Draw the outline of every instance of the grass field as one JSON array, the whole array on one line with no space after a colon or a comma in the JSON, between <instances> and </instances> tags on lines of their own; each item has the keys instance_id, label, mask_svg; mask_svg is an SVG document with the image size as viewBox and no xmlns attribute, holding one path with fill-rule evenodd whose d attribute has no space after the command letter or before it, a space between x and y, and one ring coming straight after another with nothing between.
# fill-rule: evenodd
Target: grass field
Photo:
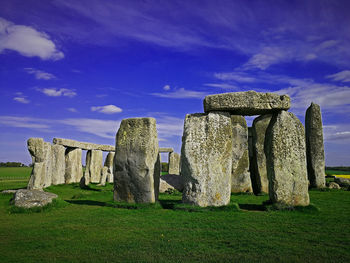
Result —
<instances>
[{"instance_id":1,"label":"grass field","mask_svg":"<svg viewBox=\"0 0 350 263\"><path fill-rule=\"evenodd\" d=\"M193 211L169 209L180 203L181 194L161 194L159 204L142 206L112 202L112 184L105 187L92 186L90 190L82 190L76 185L52 186L46 190L60 195L54 207L38 213L17 213L9 206L10 194L0 194L0 262L234 262L238 261L247 262L350 262L350 232L349 228L350 208L350 191L338 190L310 191L310 198L314 208L297 211L263 211L263 202L268 199L267 195L257 196L244 194L231 196L231 205L228 209L212 211L201 209ZM10 184L1 180L0 189L17 188L27 185L20 182ZM232 209L237 203L241 210Z\"/></svg>"}]
</instances>

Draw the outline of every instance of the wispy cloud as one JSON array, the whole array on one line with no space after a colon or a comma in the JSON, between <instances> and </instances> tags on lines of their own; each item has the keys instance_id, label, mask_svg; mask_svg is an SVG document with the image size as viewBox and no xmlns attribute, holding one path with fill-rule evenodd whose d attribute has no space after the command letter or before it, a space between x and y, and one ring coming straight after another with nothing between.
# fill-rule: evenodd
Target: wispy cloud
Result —
<instances>
[{"instance_id":1,"label":"wispy cloud","mask_svg":"<svg viewBox=\"0 0 350 263\"><path fill-rule=\"evenodd\" d=\"M22 128L27 128L39 130L43 131L47 131L50 127L45 119L32 118L26 117L6 116L0 116L0 124L6 126Z\"/></svg>"},{"instance_id":2,"label":"wispy cloud","mask_svg":"<svg viewBox=\"0 0 350 263\"><path fill-rule=\"evenodd\" d=\"M28 26L22 25L17 25L7 20L0 17L0 53L4 52L4 50L12 50L17 52L24 56L31 57L37 56L44 60L58 60L63 58L64 54L58 50L55 44L46 33L40 32L33 28Z\"/></svg>"},{"instance_id":3,"label":"wispy cloud","mask_svg":"<svg viewBox=\"0 0 350 263\"><path fill-rule=\"evenodd\" d=\"M48 80L56 78L53 74L46 72L33 68L26 68L24 69L27 73L32 74L34 75L36 79Z\"/></svg>"},{"instance_id":4,"label":"wispy cloud","mask_svg":"<svg viewBox=\"0 0 350 263\"><path fill-rule=\"evenodd\" d=\"M76 108L67 108L67 110L71 112L76 113L78 112Z\"/></svg>"},{"instance_id":5,"label":"wispy cloud","mask_svg":"<svg viewBox=\"0 0 350 263\"><path fill-rule=\"evenodd\" d=\"M328 75L325 77L331 79L334 81L349 82L350 82L350 70L345 70L334 74Z\"/></svg>"},{"instance_id":6,"label":"wispy cloud","mask_svg":"<svg viewBox=\"0 0 350 263\"><path fill-rule=\"evenodd\" d=\"M58 121L59 123L71 126L73 127L77 130L83 132L88 133L104 138L108 138L112 139L115 138L115 135L119 127L120 123L120 121L110 120L90 119L84 118L79 119L73 118L71 119L66 119Z\"/></svg>"},{"instance_id":7,"label":"wispy cloud","mask_svg":"<svg viewBox=\"0 0 350 263\"><path fill-rule=\"evenodd\" d=\"M122 112L122 109L114 105L107 105L103 106L95 106L91 107L91 111L95 112L94 111L106 114L113 114Z\"/></svg>"},{"instance_id":8,"label":"wispy cloud","mask_svg":"<svg viewBox=\"0 0 350 263\"><path fill-rule=\"evenodd\" d=\"M151 95L158 97L176 99L194 99L192 98L200 99L204 98L207 94L207 92L195 91L191 90L187 90L183 88L178 88L180 89L175 89L175 90L162 93L151 93Z\"/></svg>"},{"instance_id":9,"label":"wispy cloud","mask_svg":"<svg viewBox=\"0 0 350 263\"><path fill-rule=\"evenodd\" d=\"M27 95L26 97L22 92L16 92L16 97L13 98L13 100L14 100L21 103L26 104L30 103L30 100L27 99Z\"/></svg>"},{"instance_id":10,"label":"wispy cloud","mask_svg":"<svg viewBox=\"0 0 350 263\"><path fill-rule=\"evenodd\" d=\"M324 130L324 140L327 142L336 142L341 143L346 142L350 142L350 125L346 124L335 124L331 125L327 125L323 126Z\"/></svg>"},{"instance_id":11,"label":"wispy cloud","mask_svg":"<svg viewBox=\"0 0 350 263\"><path fill-rule=\"evenodd\" d=\"M77 95L78 94L74 91L70 89L63 88L59 89L53 88L42 88L44 89L37 88L36 90L41 92L46 95L52 97L61 97L59 96L73 97Z\"/></svg>"},{"instance_id":12,"label":"wispy cloud","mask_svg":"<svg viewBox=\"0 0 350 263\"><path fill-rule=\"evenodd\" d=\"M163 88L163 90L168 91L170 90L170 85L165 85Z\"/></svg>"}]
</instances>

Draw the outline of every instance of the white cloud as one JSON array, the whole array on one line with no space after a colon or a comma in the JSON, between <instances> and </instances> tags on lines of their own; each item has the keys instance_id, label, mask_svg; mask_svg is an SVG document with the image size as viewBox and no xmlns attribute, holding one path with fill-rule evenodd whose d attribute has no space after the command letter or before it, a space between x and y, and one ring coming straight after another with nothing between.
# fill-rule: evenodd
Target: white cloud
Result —
<instances>
[{"instance_id":1,"label":"white cloud","mask_svg":"<svg viewBox=\"0 0 350 263\"><path fill-rule=\"evenodd\" d=\"M326 142L329 141L342 143L346 141L350 142L350 125L346 124L342 124L324 125L323 127L324 135L324 139Z\"/></svg>"},{"instance_id":2,"label":"white cloud","mask_svg":"<svg viewBox=\"0 0 350 263\"><path fill-rule=\"evenodd\" d=\"M4 116L0 116L0 124L2 125L14 127L23 128L40 129L38 130L46 131L51 127L45 123L47 122L47 121L43 119L39 119L26 117Z\"/></svg>"},{"instance_id":3,"label":"white cloud","mask_svg":"<svg viewBox=\"0 0 350 263\"><path fill-rule=\"evenodd\" d=\"M67 110L74 113L78 112L77 109L73 108L67 108Z\"/></svg>"},{"instance_id":4,"label":"white cloud","mask_svg":"<svg viewBox=\"0 0 350 263\"><path fill-rule=\"evenodd\" d=\"M247 73L241 72L225 72L221 73L215 73L214 76L216 78L224 81L226 80L230 80L242 83L254 83L256 80L256 78L252 76Z\"/></svg>"},{"instance_id":5,"label":"white cloud","mask_svg":"<svg viewBox=\"0 0 350 263\"><path fill-rule=\"evenodd\" d=\"M181 89L177 89L171 92L161 93L151 93L151 95L158 97L167 98L178 99L182 99L195 98L200 99L204 98L207 94L206 92L195 91L191 90L187 90L183 88L179 88Z\"/></svg>"},{"instance_id":6,"label":"white cloud","mask_svg":"<svg viewBox=\"0 0 350 263\"><path fill-rule=\"evenodd\" d=\"M85 118L79 119L71 118L73 119L66 119L57 121L62 124L64 124L75 127L78 131L89 133L104 138L114 139L117 131L119 129L120 121L111 120L89 119Z\"/></svg>"},{"instance_id":7,"label":"white cloud","mask_svg":"<svg viewBox=\"0 0 350 263\"><path fill-rule=\"evenodd\" d=\"M333 80L333 81L350 82L350 70L345 70L340 72L339 72L335 74L325 76L327 77L325 78L329 78Z\"/></svg>"},{"instance_id":8,"label":"white cloud","mask_svg":"<svg viewBox=\"0 0 350 263\"><path fill-rule=\"evenodd\" d=\"M49 73L39 70L32 68L26 68L24 69L27 73L35 75L36 80L37 79L41 79L46 80L54 79L56 77L53 74Z\"/></svg>"},{"instance_id":9,"label":"white cloud","mask_svg":"<svg viewBox=\"0 0 350 263\"><path fill-rule=\"evenodd\" d=\"M96 111L102 113L109 114L113 114L122 112L122 109L114 105L106 105L104 106L95 106L91 107L91 111Z\"/></svg>"},{"instance_id":10,"label":"white cloud","mask_svg":"<svg viewBox=\"0 0 350 263\"><path fill-rule=\"evenodd\" d=\"M73 97L77 95L78 94L74 91L69 89L63 88L59 89L53 88L45 88L41 89L36 89L39 91L43 93L48 96L55 97L64 96L69 97Z\"/></svg>"},{"instance_id":11,"label":"white cloud","mask_svg":"<svg viewBox=\"0 0 350 263\"><path fill-rule=\"evenodd\" d=\"M33 28L28 26L21 25L17 25L7 20L0 18L0 54L5 50L11 50L19 52L22 56L31 57L37 56L44 60L58 60L63 58L64 54L58 50L54 42L50 38L46 33L40 32Z\"/></svg>"},{"instance_id":12,"label":"white cloud","mask_svg":"<svg viewBox=\"0 0 350 263\"><path fill-rule=\"evenodd\" d=\"M13 99L18 102L25 104L27 104L31 102L23 96L24 97L14 97Z\"/></svg>"},{"instance_id":13,"label":"white cloud","mask_svg":"<svg viewBox=\"0 0 350 263\"><path fill-rule=\"evenodd\" d=\"M163 88L163 90L168 91L170 90L170 86L169 85L165 85Z\"/></svg>"}]
</instances>

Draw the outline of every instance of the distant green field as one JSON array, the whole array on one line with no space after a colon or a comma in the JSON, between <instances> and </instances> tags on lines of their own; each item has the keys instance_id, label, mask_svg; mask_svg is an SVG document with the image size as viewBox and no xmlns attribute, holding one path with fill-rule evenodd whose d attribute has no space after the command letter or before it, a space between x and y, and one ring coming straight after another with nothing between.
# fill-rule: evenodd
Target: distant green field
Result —
<instances>
[{"instance_id":1,"label":"distant green field","mask_svg":"<svg viewBox=\"0 0 350 263\"><path fill-rule=\"evenodd\" d=\"M12 189L25 188L27 185L32 169L32 167L0 167L0 191L6 189Z\"/></svg>"},{"instance_id":2,"label":"distant green field","mask_svg":"<svg viewBox=\"0 0 350 263\"><path fill-rule=\"evenodd\" d=\"M332 170L328 170L327 168L326 173L326 175L350 175L350 171L346 171Z\"/></svg>"}]
</instances>

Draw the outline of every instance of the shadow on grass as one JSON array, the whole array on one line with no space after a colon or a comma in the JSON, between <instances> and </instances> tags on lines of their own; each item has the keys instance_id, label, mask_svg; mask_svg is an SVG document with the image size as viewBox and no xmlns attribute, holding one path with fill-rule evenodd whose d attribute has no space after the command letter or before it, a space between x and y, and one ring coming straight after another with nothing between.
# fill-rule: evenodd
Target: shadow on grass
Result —
<instances>
[{"instance_id":1,"label":"shadow on grass","mask_svg":"<svg viewBox=\"0 0 350 263\"><path fill-rule=\"evenodd\" d=\"M64 200L67 202L71 204L80 205L96 206L107 207L115 208L130 209L149 209L149 208L153 209L157 208L157 209L162 207L157 203L133 203L113 202L105 202L90 200Z\"/></svg>"},{"instance_id":2,"label":"shadow on grass","mask_svg":"<svg viewBox=\"0 0 350 263\"><path fill-rule=\"evenodd\" d=\"M159 203L163 209L167 209L172 210L176 207L176 205L180 204L183 202L180 200L159 200Z\"/></svg>"},{"instance_id":3,"label":"shadow on grass","mask_svg":"<svg viewBox=\"0 0 350 263\"><path fill-rule=\"evenodd\" d=\"M266 205L260 204L261 205L257 204L238 204L240 209L250 211L267 211L266 207L264 206Z\"/></svg>"}]
</instances>

